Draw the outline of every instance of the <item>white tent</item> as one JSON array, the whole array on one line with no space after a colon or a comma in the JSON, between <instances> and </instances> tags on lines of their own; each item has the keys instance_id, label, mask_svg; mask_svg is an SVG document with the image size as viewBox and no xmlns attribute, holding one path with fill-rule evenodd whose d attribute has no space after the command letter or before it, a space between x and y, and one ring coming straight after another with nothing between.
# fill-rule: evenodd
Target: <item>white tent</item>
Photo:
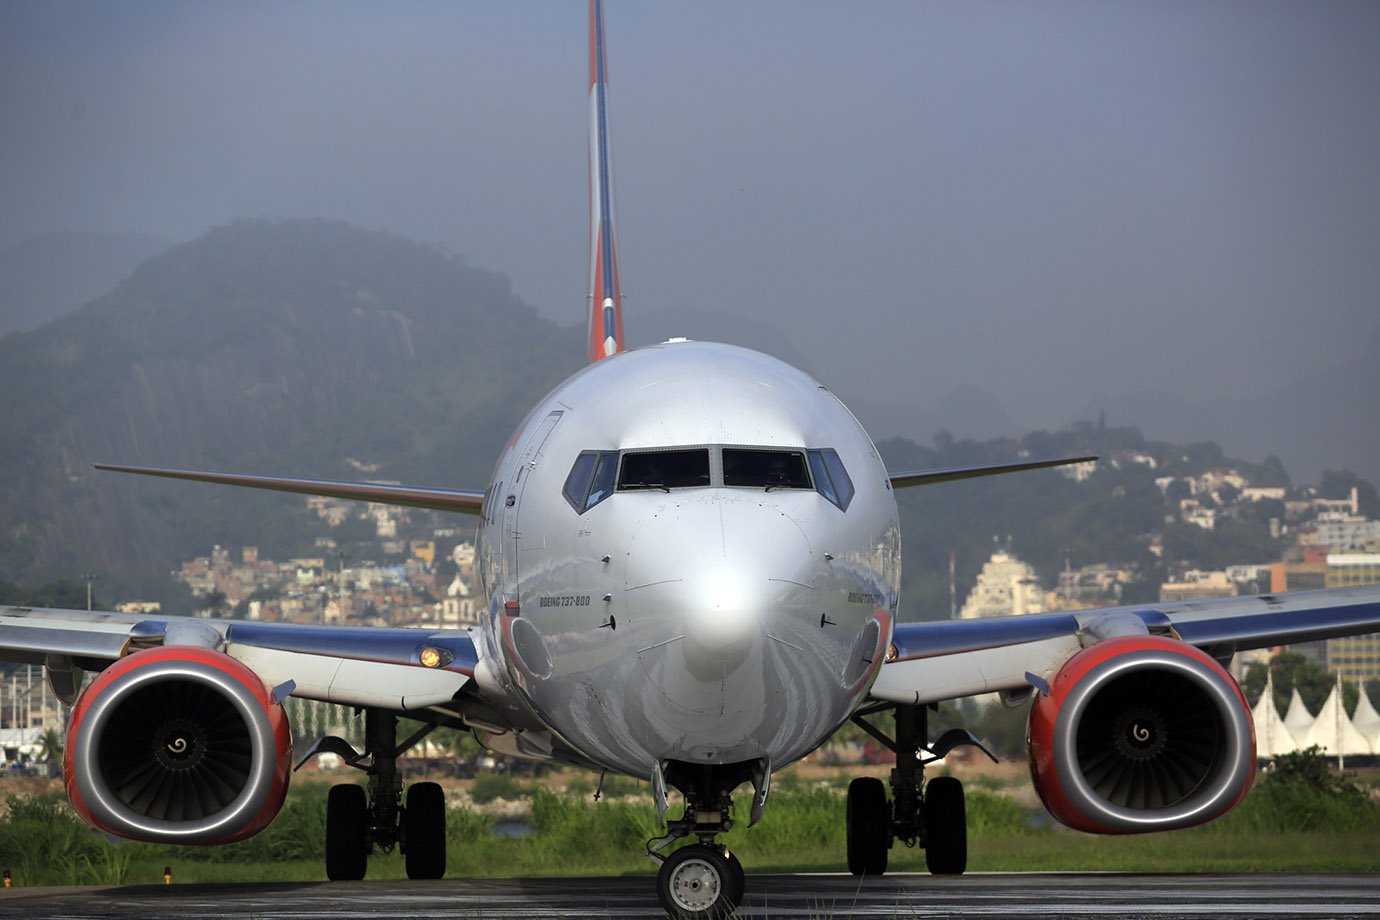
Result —
<instances>
[{"instance_id":1,"label":"white tent","mask_svg":"<svg viewBox=\"0 0 1380 920\"><path fill-rule=\"evenodd\" d=\"M1341 700L1341 682L1339 676L1336 684L1321 708L1312 726L1300 743L1304 749L1315 745L1321 748L1323 753L1330 756L1368 755L1373 753L1370 739L1360 733L1347 716Z\"/></svg>"},{"instance_id":2,"label":"white tent","mask_svg":"<svg viewBox=\"0 0 1380 920\"><path fill-rule=\"evenodd\" d=\"M1296 687L1292 693L1290 703L1284 719L1284 723L1294 737L1300 739L1306 736L1314 722L1314 718L1303 702Z\"/></svg>"},{"instance_id":3,"label":"white tent","mask_svg":"<svg viewBox=\"0 0 1380 920\"><path fill-rule=\"evenodd\" d=\"M1256 752L1258 757L1274 757L1292 752L1299 749L1298 742L1290 732L1281 718L1274 704L1273 674L1268 672L1265 688L1253 709L1254 730L1256 739Z\"/></svg>"},{"instance_id":4,"label":"white tent","mask_svg":"<svg viewBox=\"0 0 1380 920\"><path fill-rule=\"evenodd\" d=\"M1380 752L1380 713L1377 713L1363 687L1356 707L1352 717L1352 722L1358 732L1371 740L1373 748Z\"/></svg>"}]
</instances>

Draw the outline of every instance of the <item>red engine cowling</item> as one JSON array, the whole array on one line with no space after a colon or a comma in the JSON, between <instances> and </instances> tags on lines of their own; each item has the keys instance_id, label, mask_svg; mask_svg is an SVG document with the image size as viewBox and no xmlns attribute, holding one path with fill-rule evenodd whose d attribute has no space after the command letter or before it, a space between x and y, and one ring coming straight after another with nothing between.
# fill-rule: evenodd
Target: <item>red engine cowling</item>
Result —
<instances>
[{"instance_id":1,"label":"red engine cowling","mask_svg":"<svg viewBox=\"0 0 1380 920\"><path fill-rule=\"evenodd\" d=\"M1065 662L1031 710L1028 725L1030 766L1035 787L1049 812L1064 825L1094 833L1132 833L1192 826L1217 818L1239 803L1251 786L1256 766L1252 714L1238 685L1214 659L1188 644L1169 638L1142 636L1107 639L1084 649Z\"/></svg>"},{"instance_id":2,"label":"red engine cowling","mask_svg":"<svg viewBox=\"0 0 1380 920\"><path fill-rule=\"evenodd\" d=\"M99 674L77 700L69 724L64 755L67 794L74 808L86 821L105 832L137 840L184 844L222 844L249 837L266 827L282 807L291 771L291 738L286 714L256 674L231 656L207 649L175 646L154 648L128 655Z\"/></svg>"}]
</instances>

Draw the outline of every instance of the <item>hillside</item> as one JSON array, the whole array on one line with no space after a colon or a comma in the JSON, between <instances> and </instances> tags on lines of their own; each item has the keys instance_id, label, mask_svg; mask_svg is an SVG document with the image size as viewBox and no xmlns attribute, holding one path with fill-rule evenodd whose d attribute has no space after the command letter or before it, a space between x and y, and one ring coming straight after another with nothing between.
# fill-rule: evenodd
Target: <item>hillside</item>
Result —
<instances>
[{"instance_id":1,"label":"hillside","mask_svg":"<svg viewBox=\"0 0 1380 920\"><path fill-rule=\"evenodd\" d=\"M0 253L0 336L15 332L32 330L45 323L71 313L89 301L107 292L146 259L167 248L167 241L138 233L58 232L29 239Z\"/></svg>"},{"instance_id":2,"label":"hillside","mask_svg":"<svg viewBox=\"0 0 1380 920\"><path fill-rule=\"evenodd\" d=\"M343 478L360 476L348 460L377 465L377 478L449 485L483 483L497 451L528 405L580 364L580 330L558 328L512 297L506 277L472 268L408 240L328 221L236 222L149 260L119 286L73 315L0 341L0 362L6 377L0 409L5 437L0 444L0 576L26 582L87 569L159 577L208 539L290 547L308 524L300 505L276 496L144 480L93 471L90 464L103 461Z\"/></svg>"},{"instance_id":3,"label":"hillside","mask_svg":"<svg viewBox=\"0 0 1380 920\"><path fill-rule=\"evenodd\" d=\"M1210 532L1180 519L1178 498L1187 496L1187 480L1218 470L1234 470L1256 486L1290 486L1289 474L1277 457L1256 463L1228 457L1216 443L1177 444L1146 439L1137 428L1084 423L1067 430L980 441L938 436L931 448L897 438L877 444L889 469L917 469L1008 462L1016 459L1094 454L1101 458L1094 472L1081 482L1052 469L898 491L905 557L902 620L945 619L949 614L949 557L953 552L960 605L998 541L1034 567L1043 586L1054 587L1061 569L1104 563L1133 570L1136 579L1122 587L1125 604L1157 601L1160 584L1187 570L1277 562L1289 541L1271 536L1270 518L1285 519L1282 502L1220 503L1216 528ZM1289 494L1342 498L1353 483L1359 485L1362 514L1375 515L1380 509L1373 485L1346 475L1327 477L1319 488L1296 482ZM1168 476L1178 481L1165 491L1155 482Z\"/></svg>"},{"instance_id":4,"label":"hillside","mask_svg":"<svg viewBox=\"0 0 1380 920\"><path fill-rule=\"evenodd\" d=\"M0 426L0 581L33 587L55 578L97 573L99 597L165 596L170 569L219 545L257 545L267 559L309 554L325 527L298 501L285 496L96 472L93 462L192 467L323 478L372 478L442 486L483 487L500 447L525 411L583 361L583 328L559 328L513 297L507 280L399 237L320 220L236 222L149 260L114 289L75 313L30 332L0 337ZM1186 445L1148 440L1133 428L1084 423L1065 430L978 441L938 435L931 447L896 438L878 444L889 467L898 471L1096 452L1108 461L1081 483L1051 470L899 492L906 560L902 619L927 619L948 615L948 556L955 555L957 583L965 590L1000 539L1052 585L1065 564L1115 563L1137 573L1123 596L1129 602L1155 597L1161 580L1184 569L1275 561L1283 545L1269 535L1269 518L1283 513L1264 504L1229 508L1211 535L1178 519L1177 499L1154 481L1232 467L1257 486L1289 483L1282 463L1232 460L1212 441ZM734 340L725 316L649 316L635 342L674 332ZM769 327L747 325L747 344L789 355L790 349ZM1375 491L1367 484L1362 499L1374 517ZM416 521L416 536L428 535L429 519Z\"/></svg>"}]
</instances>

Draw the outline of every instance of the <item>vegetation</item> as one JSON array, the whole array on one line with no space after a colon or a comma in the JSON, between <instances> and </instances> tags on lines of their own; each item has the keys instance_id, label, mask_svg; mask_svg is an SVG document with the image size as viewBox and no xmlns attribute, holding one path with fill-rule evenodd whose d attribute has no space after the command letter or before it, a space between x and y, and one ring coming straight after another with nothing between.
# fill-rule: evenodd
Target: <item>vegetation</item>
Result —
<instances>
[{"instance_id":1,"label":"vegetation","mask_svg":"<svg viewBox=\"0 0 1380 920\"><path fill-rule=\"evenodd\" d=\"M1009 794L1014 790L975 777L968 781L968 816L972 870L1286 871L1291 870L1380 871L1380 851L1374 846L1380 807L1354 775L1333 773L1315 750L1278 758L1233 813L1209 825L1171 833L1109 838L1083 835L1052 824L1041 809ZM198 848L110 842L81 823L58 795L9 797L0 827L0 861L22 885L147 883L161 878L163 866L172 866L177 881L320 880L323 876L326 783L304 783L294 788L282 813L262 835L225 847ZM529 800L529 836L496 836L492 819L453 804L448 813L448 874L457 877L490 875L498 865L511 875L647 874L643 844L660 833L645 784L622 778L596 803L584 785L560 791L504 777L505 798ZM840 870L844 855L843 796L847 776L808 782L788 773L781 776L761 824L749 829L744 820L722 838L750 871ZM924 851L895 845L889 862L897 870L924 870ZM372 858L369 877L404 877L402 859L395 853Z\"/></svg>"},{"instance_id":2,"label":"vegetation","mask_svg":"<svg viewBox=\"0 0 1380 920\"><path fill-rule=\"evenodd\" d=\"M1259 464L1227 457L1215 443L1180 445L1146 440L1136 428L1082 423L1062 432L1034 431L1018 439L960 440L941 432L929 448L899 438L878 443L889 469L919 469L1008 462L1027 457L1054 457L1094 454L1103 458L1093 475L1078 483L1054 470L954 483L935 488L903 490L897 493L906 541L902 620L946 619L949 612L949 555L954 553L957 585L971 585L997 542L1009 541L1015 553L1035 568L1043 584L1054 585L1062 568L1104 562L1134 569L1137 579L1123 587L1122 603L1158 601L1158 590L1171 568L1219 569L1227 565L1269 562L1278 559L1283 545L1270 534L1270 518L1284 516L1278 501L1234 508L1234 517L1223 516L1213 532L1165 518L1177 512L1177 499L1188 495L1181 478L1162 493L1155 478L1195 476L1215 468L1234 467L1256 484L1285 485L1289 476L1276 457ZM1369 485L1350 474L1336 474L1330 487L1335 491L1354 482ZM1149 547L1153 536L1162 535L1163 556L1152 555ZM1125 458L1133 454L1155 459L1155 468Z\"/></svg>"},{"instance_id":3,"label":"vegetation","mask_svg":"<svg viewBox=\"0 0 1380 920\"><path fill-rule=\"evenodd\" d=\"M86 569L97 571L102 596L159 600L167 612L191 613L193 600L165 574L184 558L209 551L211 543L258 546L265 559L310 554L324 526L299 501L235 490L92 473L88 464L101 459L353 479L352 458L371 464L380 478L435 484L482 483L504 439L527 407L580 364L582 327L558 328L514 298L504 278L405 239L324 220L234 222L145 262L126 282L73 315L0 341L0 363L9 373L0 403L7 434L0 447L0 596L22 578L32 583ZM1147 440L1136 428L1099 422L1011 438L968 441L940 432L929 447L898 438L878 445L890 468L913 469L1095 452L1107 461L1080 484L1051 471L905 491L899 495L907 546L903 619L934 619L948 614L948 555L956 553L959 585L970 585L996 539L1006 539L1049 585L1066 563L1108 562L1133 567L1139 576L1122 594L1126 603L1153 599L1168 565L1208 568L1278 559L1268 520L1283 510L1260 503L1209 536L1191 526L1165 525L1166 499L1153 480L1232 465L1260 485L1288 485L1290 476L1276 457L1257 464L1230 458L1213 442L1179 445ZM1324 496L1345 497L1356 486L1363 513L1380 515L1375 487L1346 471L1330 471L1319 486ZM353 521L331 533L353 560L355 545L374 535ZM75 605L82 597L65 590L50 598L34 592L33 603ZM1109 461L1130 452L1155 457L1157 468ZM1149 553L1150 537L1164 531L1164 562Z\"/></svg>"},{"instance_id":4,"label":"vegetation","mask_svg":"<svg viewBox=\"0 0 1380 920\"><path fill-rule=\"evenodd\" d=\"M1264 688L1267 672L1273 673L1274 701L1277 711L1286 712L1294 689L1298 690L1304 703L1315 715L1335 686L1335 676L1307 657L1295 652L1284 652L1274 657L1268 665L1256 664L1249 667L1242 682L1242 687L1250 701L1257 701ZM1342 705L1348 713L1353 712L1359 700L1360 687L1354 683L1344 681L1342 685ZM1366 688L1372 701L1380 697L1380 681L1367 681Z\"/></svg>"},{"instance_id":5,"label":"vegetation","mask_svg":"<svg viewBox=\"0 0 1380 920\"><path fill-rule=\"evenodd\" d=\"M210 542L258 545L266 558L287 558L310 550L321 526L298 500L91 472L89 463L106 460L334 477L352 476L349 457L378 465L380 478L429 483L482 482L506 437L527 407L580 364L582 329L557 327L514 298L505 279L401 238L324 220L239 221L152 258L116 289L71 316L0 341L0 360L10 375L0 403L8 437L0 445L0 577L37 579L90 567L121 597L143 596L195 547L207 552Z\"/></svg>"}]
</instances>

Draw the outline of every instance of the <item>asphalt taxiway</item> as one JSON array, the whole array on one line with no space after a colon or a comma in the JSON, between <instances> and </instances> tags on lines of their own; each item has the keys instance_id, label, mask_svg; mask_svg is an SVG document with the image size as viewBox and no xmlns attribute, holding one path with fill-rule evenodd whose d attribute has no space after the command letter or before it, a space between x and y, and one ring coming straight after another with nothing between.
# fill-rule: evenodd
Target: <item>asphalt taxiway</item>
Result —
<instances>
[{"instance_id":1,"label":"asphalt taxiway","mask_svg":"<svg viewBox=\"0 0 1380 920\"><path fill-rule=\"evenodd\" d=\"M1013 920L1114 917L1120 920L1195 918L1380 918L1380 877L1369 875L1180 875L975 873L956 878L900 874L862 881L846 875L750 875L747 896L737 915L746 918L1009 918ZM299 883L147 886L107 888L45 888L0 890L0 916L55 920L59 918L148 918L152 920L201 920L356 917L443 920L447 918L663 918L649 877L554 879L466 879L420 882Z\"/></svg>"}]
</instances>

